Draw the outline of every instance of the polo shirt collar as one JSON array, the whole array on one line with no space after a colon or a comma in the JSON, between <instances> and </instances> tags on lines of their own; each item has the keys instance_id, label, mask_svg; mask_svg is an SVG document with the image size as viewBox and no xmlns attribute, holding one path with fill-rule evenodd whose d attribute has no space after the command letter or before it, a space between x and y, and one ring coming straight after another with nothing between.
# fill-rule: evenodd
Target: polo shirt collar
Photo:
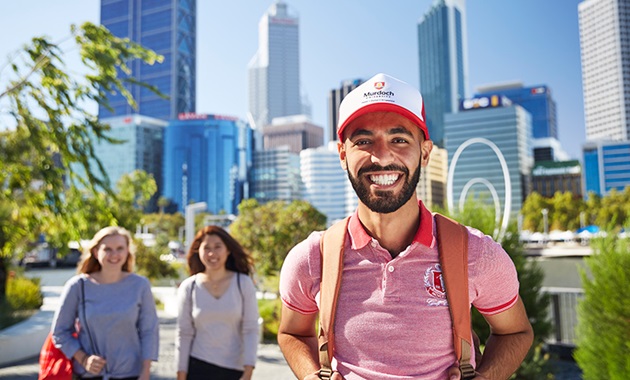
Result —
<instances>
[{"instance_id":1,"label":"polo shirt collar","mask_svg":"<svg viewBox=\"0 0 630 380\"><path fill-rule=\"evenodd\" d=\"M412 243L418 243L430 247L434 247L435 241L433 223L433 215L423 204L421 200L418 201L418 206L420 210L420 224ZM357 250L363 248L372 241L372 237L367 232L361 223L358 216L358 210L355 210L355 213L350 218L348 228L352 245L352 249Z\"/></svg>"}]
</instances>

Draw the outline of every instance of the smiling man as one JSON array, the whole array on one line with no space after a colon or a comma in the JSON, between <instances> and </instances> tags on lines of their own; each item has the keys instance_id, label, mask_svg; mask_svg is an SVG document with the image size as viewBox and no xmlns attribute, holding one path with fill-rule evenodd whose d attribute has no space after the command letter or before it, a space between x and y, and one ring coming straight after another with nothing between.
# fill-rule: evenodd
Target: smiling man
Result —
<instances>
[{"instance_id":1,"label":"smiling man","mask_svg":"<svg viewBox=\"0 0 630 380\"><path fill-rule=\"evenodd\" d=\"M429 137L421 94L410 85L384 74L378 74L346 96L340 106L338 132L338 149L341 166L346 171L359 200L358 209L349 219L344 250L342 279L335 319L335 343L332 380L349 379L460 379L460 374L453 344L452 323L444 293L426 279L441 277L434 216L417 198L415 190L423 167L427 165L433 145ZM501 246L475 229L467 228L468 240L469 301L483 314L492 329L484 354L476 370L476 379L506 379L517 369L531 345L533 333L518 291L519 286L514 265ZM286 258L281 272L280 289L283 306L278 341L287 361L298 379L320 379L315 323L319 309L321 271L320 240L323 232L314 232L304 241L295 246Z\"/></svg>"}]
</instances>

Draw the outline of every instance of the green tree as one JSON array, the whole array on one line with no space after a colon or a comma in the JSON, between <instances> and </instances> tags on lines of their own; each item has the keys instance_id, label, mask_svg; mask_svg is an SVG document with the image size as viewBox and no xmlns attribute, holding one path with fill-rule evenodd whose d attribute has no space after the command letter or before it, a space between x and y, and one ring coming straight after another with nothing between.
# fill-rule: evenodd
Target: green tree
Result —
<instances>
[{"instance_id":1,"label":"green tree","mask_svg":"<svg viewBox=\"0 0 630 380\"><path fill-rule=\"evenodd\" d=\"M579 215L582 208L582 199L574 199L572 192L556 192L551 200L552 210L550 214L550 230L559 230L563 231L568 230L576 230L580 228L579 221Z\"/></svg>"},{"instance_id":2,"label":"green tree","mask_svg":"<svg viewBox=\"0 0 630 380\"><path fill-rule=\"evenodd\" d=\"M547 314L550 303L550 296L541 290L544 278L544 273L538 264L534 261L529 261L524 255L524 248L519 239L516 223L510 223L503 240L499 242L513 261L518 274L518 278L520 285L520 296L524 304L534 331L535 338L534 343L524 362L515 375L514 379L542 379L549 371L546 360L540 360L540 351L537 351L551 332L552 326ZM494 209L480 202L468 201L463 211L451 216L461 223L475 228L488 235L492 236L496 228L494 213ZM473 308L473 328L483 343L490 334L489 328L483 317L477 310ZM531 366L534 361L537 366ZM532 371L536 375L531 375Z\"/></svg>"},{"instance_id":3,"label":"green tree","mask_svg":"<svg viewBox=\"0 0 630 380\"><path fill-rule=\"evenodd\" d=\"M128 40L115 37L104 27L85 22L81 27L71 26L71 32L87 74L70 76L64 64L62 47L43 37L33 38L7 66L8 73L0 78L0 99L9 111L2 117L9 122L0 134L0 209L9 211L9 218L2 223L0 254L0 297L5 298L7 261L27 243L62 219L72 240L79 240L93 210L71 203L80 199L75 190L79 186L95 196L102 195L105 202L95 203L97 214L111 214L107 209L115 198L101 164L94 154L93 141L98 140L113 143L119 142L107 136L110 127L102 123L86 107L94 102L108 107L107 93L118 92L134 107L135 103L125 84L132 83L143 85L135 80L127 64L136 58L148 64L162 61L162 57ZM67 168L80 166L86 177L79 176L76 171ZM119 71L127 75L123 78L118 77Z\"/></svg>"},{"instance_id":4,"label":"green tree","mask_svg":"<svg viewBox=\"0 0 630 380\"><path fill-rule=\"evenodd\" d=\"M312 231L326 229L326 217L306 201L294 201L290 203L282 201L274 201L261 205L254 199L243 200L239 206L239 215L230 226L230 232L254 257L258 274L264 277L278 273L287 254L292 247L307 237Z\"/></svg>"},{"instance_id":5,"label":"green tree","mask_svg":"<svg viewBox=\"0 0 630 380\"><path fill-rule=\"evenodd\" d=\"M541 232L544 230L543 221L541 210L546 208L550 210L551 204L548 198L543 197L542 195L536 192L532 192L526 199L522 207L521 212L523 216L523 224L522 229L534 232Z\"/></svg>"},{"instance_id":6,"label":"green tree","mask_svg":"<svg viewBox=\"0 0 630 380\"><path fill-rule=\"evenodd\" d=\"M626 298L630 290L630 241L626 239L619 239L616 233L609 233L607 238L594 239L592 243L593 254L585 259L587 266L590 270L591 278L583 269L581 273L585 297L578 303L577 349L574 354L577 363L582 370L584 379L627 379L630 372L630 304Z\"/></svg>"}]
</instances>

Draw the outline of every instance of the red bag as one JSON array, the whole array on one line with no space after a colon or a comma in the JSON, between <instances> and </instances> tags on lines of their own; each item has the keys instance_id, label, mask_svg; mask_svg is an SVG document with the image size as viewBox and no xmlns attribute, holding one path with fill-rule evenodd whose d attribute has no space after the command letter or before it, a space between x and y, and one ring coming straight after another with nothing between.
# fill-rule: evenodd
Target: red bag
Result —
<instances>
[{"instance_id":1,"label":"red bag","mask_svg":"<svg viewBox=\"0 0 630 380\"><path fill-rule=\"evenodd\" d=\"M39 359L40 369L38 380L71 380L73 375L72 360L67 358L54 344L52 338L52 333L49 333L45 340L41 350Z\"/></svg>"}]
</instances>

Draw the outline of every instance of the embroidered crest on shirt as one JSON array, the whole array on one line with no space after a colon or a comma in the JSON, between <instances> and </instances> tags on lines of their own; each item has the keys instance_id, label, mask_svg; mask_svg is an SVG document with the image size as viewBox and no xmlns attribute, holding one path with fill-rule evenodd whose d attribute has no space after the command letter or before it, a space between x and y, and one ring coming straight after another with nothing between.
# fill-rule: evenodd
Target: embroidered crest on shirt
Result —
<instances>
[{"instance_id":1,"label":"embroidered crest on shirt","mask_svg":"<svg viewBox=\"0 0 630 380\"><path fill-rule=\"evenodd\" d=\"M436 264L430 267L425 271L424 280L425 288L430 297L427 300L428 305L433 306L447 306L448 304L446 297L446 291L445 287L441 268L440 264Z\"/></svg>"}]
</instances>

